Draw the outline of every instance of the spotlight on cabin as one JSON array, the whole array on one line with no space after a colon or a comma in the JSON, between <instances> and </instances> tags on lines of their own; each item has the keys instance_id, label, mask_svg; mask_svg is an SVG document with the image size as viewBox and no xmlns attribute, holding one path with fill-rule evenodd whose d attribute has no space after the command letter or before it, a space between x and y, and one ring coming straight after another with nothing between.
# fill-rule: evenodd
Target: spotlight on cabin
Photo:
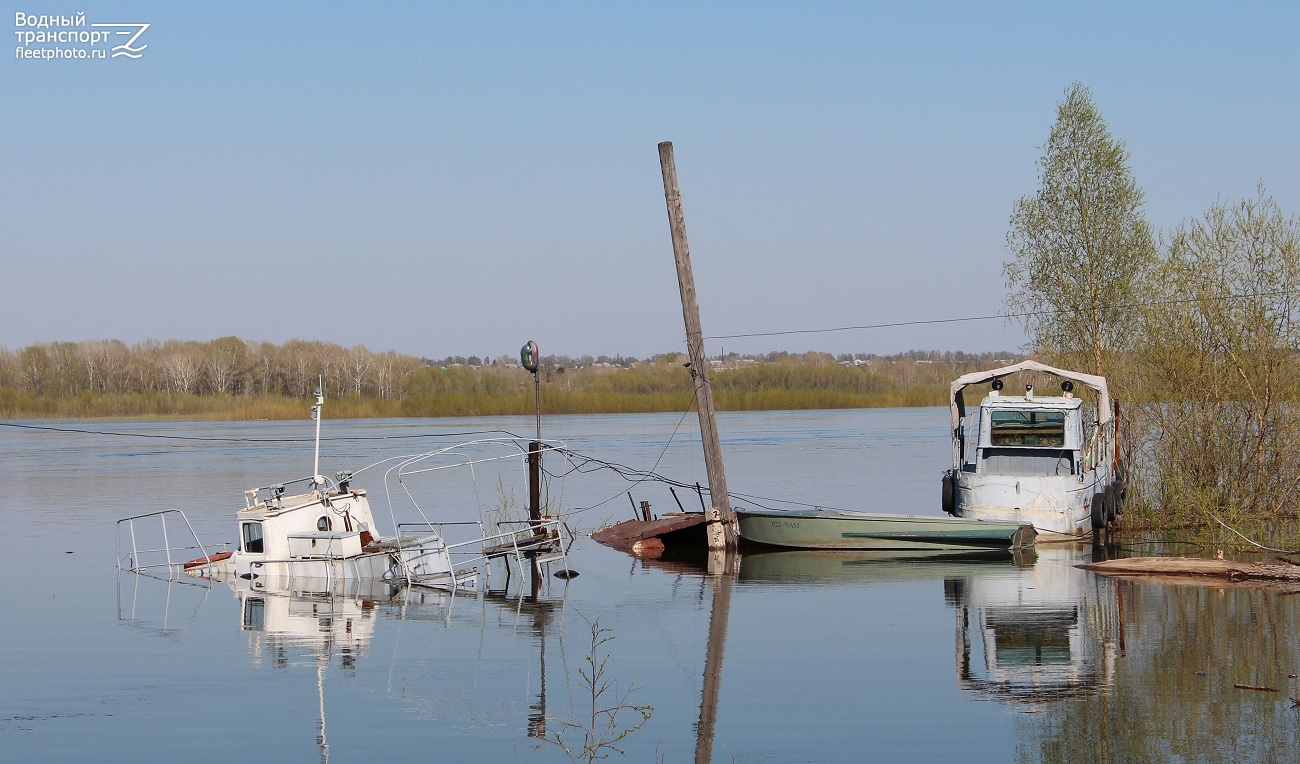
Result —
<instances>
[{"instance_id":1,"label":"spotlight on cabin","mask_svg":"<svg viewBox=\"0 0 1300 764\"><path fill-rule=\"evenodd\" d=\"M1060 386L1062 391L1068 395L1073 392L1074 386L1071 380L1067 380L1062 381Z\"/></svg>"},{"instance_id":2,"label":"spotlight on cabin","mask_svg":"<svg viewBox=\"0 0 1300 764\"><path fill-rule=\"evenodd\" d=\"M994 391L1000 391L1003 389L1004 385L1003 381L1000 379L994 379L991 384L991 389Z\"/></svg>"},{"instance_id":3,"label":"spotlight on cabin","mask_svg":"<svg viewBox=\"0 0 1300 764\"><path fill-rule=\"evenodd\" d=\"M1025 395L1026 399L1032 398L1033 394L1033 384L1026 384L1025 389Z\"/></svg>"}]
</instances>

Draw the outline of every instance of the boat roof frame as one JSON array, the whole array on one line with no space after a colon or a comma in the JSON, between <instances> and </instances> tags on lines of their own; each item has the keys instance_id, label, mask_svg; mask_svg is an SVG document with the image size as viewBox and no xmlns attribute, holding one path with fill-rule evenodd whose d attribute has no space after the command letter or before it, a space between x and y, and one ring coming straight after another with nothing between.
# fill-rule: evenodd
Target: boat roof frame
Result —
<instances>
[{"instance_id":1,"label":"boat roof frame","mask_svg":"<svg viewBox=\"0 0 1300 764\"><path fill-rule=\"evenodd\" d=\"M986 371L975 372L959 377L950 384L950 413L951 429L955 437L966 409L963 391L968 386L985 383L1021 371L1038 371L1080 383L1096 392L1098 399L1099 424L1105 424L1112 419L1112 409L1107 381L1105 377L1066 370L1054 367L1032 360L1027 360L1015 364Z\"/></svg>"}]
</instances>

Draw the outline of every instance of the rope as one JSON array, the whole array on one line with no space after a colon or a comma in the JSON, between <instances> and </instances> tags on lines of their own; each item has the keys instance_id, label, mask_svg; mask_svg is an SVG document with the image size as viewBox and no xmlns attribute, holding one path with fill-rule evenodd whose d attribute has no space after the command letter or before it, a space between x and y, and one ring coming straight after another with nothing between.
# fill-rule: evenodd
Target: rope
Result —
<instances>
[{"instance_id":1,"label":"rope","mask_svg":"<svg viewBox=\"0 0 1300 764\"><path fill-rule=\"evenodd\" d=\"M1300 553L1300 550L1285 550L1268 547L1258 543L1247 537L1221 520L1211 512L1207 512L1209 516L1226 529L1253 546L1262 550L1277 553L1290 555Z\"/></svg>"}]
</instances>

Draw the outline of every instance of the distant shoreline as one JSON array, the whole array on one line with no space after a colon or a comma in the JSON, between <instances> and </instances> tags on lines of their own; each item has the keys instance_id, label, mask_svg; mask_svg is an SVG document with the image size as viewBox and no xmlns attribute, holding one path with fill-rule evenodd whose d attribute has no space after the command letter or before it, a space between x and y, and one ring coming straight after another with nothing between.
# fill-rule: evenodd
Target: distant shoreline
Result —
<instances>
[{"instance_id":1,"label":"distant shoreline","mask_svg":"<svg viewBox=\"0 0 1300 764\"><path fill-rule=\"evenodd\" d=\"M644 360L543 357L536 379L511 359L444 359L447 363L319 343L254 344L232 337L205 343L166 342L132 347L113 341L35 345L14 353L0 348L0 419L78 419L239 421L300 419L314 401L317 386L322 387L328 418L459 417L532 414L535 410L534 385L539 381L544 412L552 414L678 412L694 407L694 381L699 375L679 352ZM918 351L894 356L771 353L760 357L733 354L710 360L706 373L719 411L757 411L901 407L945 405L951 379L1007 360L993 355Z\"/></svg>"}]
</instances>

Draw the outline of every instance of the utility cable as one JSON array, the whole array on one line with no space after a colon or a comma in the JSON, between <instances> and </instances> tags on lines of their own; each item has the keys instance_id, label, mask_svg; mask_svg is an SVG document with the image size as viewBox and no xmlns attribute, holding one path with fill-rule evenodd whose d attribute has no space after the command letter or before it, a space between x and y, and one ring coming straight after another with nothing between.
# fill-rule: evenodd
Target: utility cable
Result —
<instances>
[{"instance_id":1,"label":"utility cable","mask_svg":"<svg viewBox=\"0 0 1300 764\"><path fill-rule=\"evenodd\" d=\"M64 428L0 422L0 426L21 429L60 433L173 440L197 442L256 443L265 444L294 443L306 443L315 442L313 437L276 438L243 438L209 437L93 430L74 428ZM487 430L444 433L429 433L374 436L347 436L321 437L321 442L370 441L413 439L443 437L459 437L488 434L500 434L516 438L521 437L507 430Z\"/></svg>"},{"instance_id":2,"label":"utility cable","mask_svg":"<svg viewBox=\"0 0 1300 764\"><path fill-rule=\"evenodd\" d=\"M1005 320L1034 317L1057 317L1079 313L1079 309L1057 309L940 319L929 319L813 329L803 329L707 336L703 339L713 340L829 333L848 331L996 320ZM1143 301L1099 306L1097 310L1108 312L1137 308L1194 303L1206 300L1223 301L1289 296L1300 294L1300 288L1294 289L1232 295L1189 297L1165 300Z\"/></svg>"}]
</instances>

